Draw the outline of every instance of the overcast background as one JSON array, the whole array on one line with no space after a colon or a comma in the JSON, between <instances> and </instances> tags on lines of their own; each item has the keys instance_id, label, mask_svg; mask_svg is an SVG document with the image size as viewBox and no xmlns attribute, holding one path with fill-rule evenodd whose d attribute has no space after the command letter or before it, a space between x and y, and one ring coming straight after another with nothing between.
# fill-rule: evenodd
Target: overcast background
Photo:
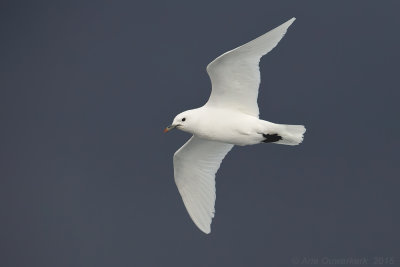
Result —
<instances>
[{"instance_id":1,"label":"overcast background","mask_svg":"<svg viewBox=\"0 0 400 267\"><path fill-rule=\"evenodd\" d=\"M102 1L1 1L0 9L0 267L196 266L294 266L305 257L319 260L366 257L372 267L376 257L394 257L395 265L400 264L400 215L399 119L400 1L386 1L183 1ZM216 214L210 236L200 232L190 220L174 183L172 160L173 154L190 136L178 130L164 135L162 131L178 112L203 105L210 94L210 82L204 67L215 57L253 39L293 17L297 18L280 44L260 62L262 80L259 98L261 118L279 123L306 124L307 130L304 143L296 148L271 144L234 148L225 159L217 176Z\"/></svg>"}]
</instances>

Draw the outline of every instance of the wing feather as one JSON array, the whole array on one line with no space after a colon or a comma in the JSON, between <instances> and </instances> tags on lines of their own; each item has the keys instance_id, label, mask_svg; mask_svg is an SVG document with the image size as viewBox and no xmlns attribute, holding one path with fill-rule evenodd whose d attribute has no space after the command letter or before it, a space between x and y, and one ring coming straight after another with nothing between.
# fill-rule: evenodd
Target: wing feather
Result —
<instances>
[{"instance_id":1,"label":"wing feather","mask_svg":"<svg viewBox=\"0 0 400 267\"><path fill-rule=\"evenodd\" d=\"M258 117L259 111L257 100L260 81L259 62L261 57L271 51L279 42L285 34L289 26L294 22L295 18L293 18L274 29L263 35L237 48L227 52L213 60L207 67L207 71L210 77L212 85L212 91L209 99L206 105L235 109L239 110L247 114Z\"/></svg>"},{"instance_id":2,"label":"wing feather","mask_svg":"<svg viewBox=\"0 0 400 267\"><path fill-rule=\"evenodd\" d=\"M214 217L216 193L215 184L215 175L225 155L232 149L233 145L229 144L206 140L193 136L190 140L181 147L174 155L174 175L176 184L183 200L185 206L191 218L199 229L206 233L210 233L210 227L213 216Z\"/></svg>"}]
</instances>

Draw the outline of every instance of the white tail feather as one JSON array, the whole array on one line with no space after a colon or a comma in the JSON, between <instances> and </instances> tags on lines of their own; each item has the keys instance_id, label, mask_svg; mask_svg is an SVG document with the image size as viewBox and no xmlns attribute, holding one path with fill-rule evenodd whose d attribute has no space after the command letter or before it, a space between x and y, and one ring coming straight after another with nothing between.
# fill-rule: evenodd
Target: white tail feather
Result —
<instances>
[{"instance_id":1,"label":"white tail feather","mask_svg":"<svg viewBox=\"0 0 400 267\"><path fill-rule=\"evenodd\" d=\"M300 144L303 140L306 129L303 125L288 125L280 124L278 128L278 133L282 138L283 139L276 142L274 143L278 144L291 145L296 145Z\"/></svg>"}]
</instances>

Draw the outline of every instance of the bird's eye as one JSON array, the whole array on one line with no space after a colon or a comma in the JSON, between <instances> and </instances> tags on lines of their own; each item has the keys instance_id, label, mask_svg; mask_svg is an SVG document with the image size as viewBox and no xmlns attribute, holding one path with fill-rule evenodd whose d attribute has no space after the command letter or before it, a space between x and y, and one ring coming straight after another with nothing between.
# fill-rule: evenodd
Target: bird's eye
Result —
<instances>
[{"instance_id":1,"label":"bird's eye","mask_svg":"<svg viewBox=\"0 0 400 267\"><path fill-rule=\"evenodd\" d=\"M187 118L182 118L182 121L185 121L186 119Z\"/></svg>"}]
</instances>

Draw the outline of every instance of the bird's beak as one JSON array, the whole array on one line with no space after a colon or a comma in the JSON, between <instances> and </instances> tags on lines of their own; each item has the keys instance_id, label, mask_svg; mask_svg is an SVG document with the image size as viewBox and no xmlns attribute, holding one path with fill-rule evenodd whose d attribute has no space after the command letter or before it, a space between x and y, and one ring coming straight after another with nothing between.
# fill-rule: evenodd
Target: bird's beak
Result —
<instances>
[{"instance_id":1,"label":"bird's beak","mask_svg":"<svg viewBox=\"0 0 400 267\"><path fill-rule=\"evenodd\" d=\"M177 127L177 125L171 125L167 127L166 127L163 132L165 133L168 132L173 129Z\"/></svg>"}]
</instances>

